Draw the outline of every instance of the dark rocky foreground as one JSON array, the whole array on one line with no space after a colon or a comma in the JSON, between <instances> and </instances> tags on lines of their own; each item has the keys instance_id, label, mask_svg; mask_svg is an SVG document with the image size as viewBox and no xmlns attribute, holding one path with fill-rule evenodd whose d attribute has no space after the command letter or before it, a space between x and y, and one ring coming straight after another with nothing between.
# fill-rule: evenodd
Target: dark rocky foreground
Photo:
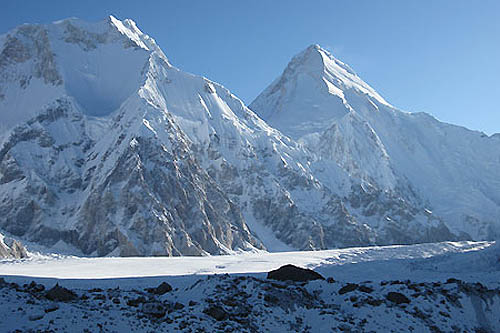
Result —
<instances>
[{"instance_id":1,"label":"dark rocky foreground","mask_svg":"<svg viewBox=\"0 0 500 333\"><path fill-rule=\"evenodd\" d=\"M65 288L65 280L55 285L43 285L35 281L22 285L12 282L8 278L0 279L0 331L5 332L178 332L404 332L498 332L500 328L498 313L500 313L500 289L489 288L479 283L471 283L451 278L445 282L388 281L353 283L346 281L335 281L331 276L324 280L300 282L268 280L257 275L212 275L203 277L192 276L172 281L168 278L160 284L146 288L121 288L119 279L115 288L99 288L99 281L95 281L95 289Z\"/></svg>"}]
</instances>

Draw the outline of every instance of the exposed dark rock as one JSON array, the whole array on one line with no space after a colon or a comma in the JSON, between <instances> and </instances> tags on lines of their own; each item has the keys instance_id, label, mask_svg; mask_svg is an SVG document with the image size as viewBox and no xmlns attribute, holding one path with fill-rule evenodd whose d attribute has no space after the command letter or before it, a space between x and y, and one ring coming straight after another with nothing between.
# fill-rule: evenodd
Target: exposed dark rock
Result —
<instances>
[{"instance_id":1,"label":"exposed dark rock","mask_svg":"<svg viewBox=\"0 0 500 333\"><path fill-rule=\"evenodd\" d=\"M191 300L190 300L188 304L190 307L193 306L197 305L198 303L198 302Z\"/></svg>"},{"instance_id":2,"label":"exposed dark rock","mask_svg":"<svg viewBox=\"0 0 500 333\"><path fill-rule=\"evenodd\" d=\"M160 285L154 288L148 288L145 290L153 294L162 295L168 292L172 291L172 289L171 285L165 282L162 282Z\"/></svg>"},{"instance_id":3,"label":"exposed dark rock","mask_svg":"<svg viewBox=\"0 0 500 333\"><path fill-rule=\"evenodd\" d=\"M398 292L389 292L386 297L387 299L388 300L397 304L402 304L404 303L409 304L411 300L404 295Z\"/></svg>"},{"instance_id":4,"label":"exposed dark rock","mask_svg":"<svg viewBox=\"0 0 500 333\"><path fill-rule=\"evenodd\" d=\"M282 281L288 281L305 282L313 280L326 280L323 276L316 272L312 270L303 268L288 264L277 269L269 272L267 276L268 279L272 279Z\"/></svg>"},{"instance_id":5,"label":"exposed dark rock","mask_svg":"<svg viewBox=\"0 0 500 333\"><path fill-rule=\"evenodd\" d=\"M279 298L275 296L270 294L266 294L264 297L264 301L268 303L274 304L278 304L279 302Z\"/></svg>"},{"instance_id":6,"label":"exposed dark rock","mask_svg":"<svg viewBox=\"0 0 500 333\"><path fill-rule=\"evenodd\" d=\"M203 312L208 315L217 320L217 321L221 321L227 319L228 317L228 313L221 307L217 305L212 305L204 310Z\"/></svg>"},{"instance_id":7,"label":"exposed dark rock","mask_svg":"<svg viewBox=\"0 0 500 333\"><path fill-rule=\"evenodd\" d=\"M154 302L151 302L147 303L143 303L141 309L141 311L147 315L153 316L153 317L157 318L161 318L165 316L166 312L165 307L160 303Z\"/></svg>"},{"instance_id":8,"label":"exposed dark rock","mask_svg":"<svg viewBox=\"0 0 500 333\"><path fill-rule=\"evenodd\" d=\"M175 302L173 306L174 309L176 310L180 310L184 308L184 305L178 302Z\"/></svg>"},{"instance_id":9,"label":"exposed dark rock","mask_svg":"<svg viewBox=\"0 0 500 333\"><path fill-rule=\"evenodd\" d=\"M33 281L26 287L27 291L28 291L32 293L39 293L44 291L45 290L45 286L41 284L38 284Z\"/></svg>"},{"instance_id":10,"label":"exposed dark rock","mask_svg":"<svg viewBox=\"0 0 500 333\"><path fill-rule=\"evenodd\" d=\"M461 280L459 280L454 278L450 278L444 283L447 284L455 283L457 284L461 283Z\"/></svg>"},{"instance_id":11,"label":"exposed dark rock","mask_svg":"<svg viewBox=\"0 0 500 333\"><path fill-rule=\"evenodd\" d=\"M138 305L146 302L146 300L143 296L139 296L139 297L135 299L131 299L127 301L127 305L130 306L137 307Z\"/></svg>"},{"instance_id":12,"label":"exposed dark rock","mask_svg":"<svg viewBox=\"0 0 500 333\"><path fill-rule=\"evenodd\" d=\"M51 304L50 304L46 306L45 305L44 312L47 313L53 312L59 309L59 305L57 303L53 303Z\"/></svg>"},{"instance_id":13,"label":"exposed dark rock","mask_svg":"<svg viewBox=\"0 0 500 333\"><path fill-rule=\"evenodd\" d=\"M393 280L395 281L391 281L390 284L391 285L405 284L405 282L398 280Z\"/></svg>"},{"instance_id":14,"label":"exposed dark rock","mask_svg":"<svg viewBox=\"0 0 500 333\"><path fill-rule=\"evenodd\" d=\"M53 301L61 301L65 302L75 300L77 297L76 293L66 288L62 287L57 284L55 286L48 291L45 295L46 298Z\"/></svg>"},{"instance_id":15,"label":"exposed dark rock","mask_svg":"<svg viewBox=\"0 0 500 333\"><path fill-rule=\"evenodd\" d=\"M358 285L356 284L348 283L348 284L341 288L338 292L341 295L350 292L355 291L358 287Z\"/></svg>"},{"instance_id":16,"label":"exposed dark rock","mask_svg":"<svg viewBox=\"0 0 500 333\"><path fill-rule=\"evenodd\" d=\"M374 289L370 287L362 285L358 287L358 290L365 293L372 293Z\"/></svg>"},{"instance_id":17,"label":"exposed dark rock","mask_svg":"<svg viewBox=\"0 0 500 333\"><path fill-rule=\"evenodd\" d=\"M379 306L384 302L383 300L375 299L369 298L371 299L366 300L366 303L372 306Z\"/></svg>"},{"instance_id":18,"label":"exposed dark rock","mask_svg":"<svg viewBox=\"0 0 500 333\"><path fill-rule=\"evenodd\" d=\"M35 314L31 314L28 319L31 321L36 321L42 319L43 319L44 315L43 313L37 313Z\"/></svg>"}]
</instances>

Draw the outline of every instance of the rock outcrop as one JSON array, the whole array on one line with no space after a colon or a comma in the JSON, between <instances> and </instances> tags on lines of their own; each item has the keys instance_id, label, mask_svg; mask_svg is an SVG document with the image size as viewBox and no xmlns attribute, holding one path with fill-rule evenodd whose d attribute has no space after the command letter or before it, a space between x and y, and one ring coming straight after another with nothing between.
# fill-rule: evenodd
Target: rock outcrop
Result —
<instances>
[{"instance_id":1,"label":"rock outcrop","mask_svg":"<svg viewBox=\"0 0 500 333\"><path fill-rule=\"evenodd\" d=\"M310 269L301 268L294 265L288 264L281 267L268 273L267 278L274 280L283 281L306 282L314 280L325 280L325 278L320 274Z\"/></svg>"},{"instance_id":2,"label":"rock outcrop","mask_svg":"<svg viewBox=\"0 0 500 333\"><path fill-rule=\"evenodd\" d=\"M28 257L28 253L26 249L22 244L22 243L14 239L8 237L4 237L1 233L0 235L0 259L4 258L5 259L22 259Z\"/></svg>"}]
</instances>

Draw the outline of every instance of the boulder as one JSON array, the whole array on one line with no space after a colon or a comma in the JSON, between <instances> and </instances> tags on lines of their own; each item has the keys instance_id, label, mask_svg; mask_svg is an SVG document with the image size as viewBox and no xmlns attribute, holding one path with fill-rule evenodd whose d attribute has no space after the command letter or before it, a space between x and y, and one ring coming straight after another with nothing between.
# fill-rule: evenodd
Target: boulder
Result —
<instances>
[{"instance_id":1,"label":"boulder","mask_svg":"<svg viewBox=\"0 0 500 333\"><path fill-rule=\"evenodd\" d=\"M59 309L59 305L56 303L52 303L54 304L50 304L44 307L44 312L47 313L53 312Z\"/></svg>"},{"instance_id":2,"label":"boulder","mask_svg":"<svg viewBox=\"0 0 500 333\"><path fill-rule=\"evenodd\" d=\"M388 300L394 303L398 304L402 304L404 303L409 304L410 302L410 300L404 295L398 292L389 292L386 297L387 299Z\"/></svg>"},{"instance_id":3,"label":"boulder","mask_svg":"<svg viewBox=\"0 0 500 333\"><path fill-rule=\"evenodd\" d=\"M303 268L289 264L279 268L268 273L267 278L280 281L286 281L305 282L313 280L326 280L323 276L316 272L312 270Z\"/></svg>"},{"instance_id":4,"label":"boulder","mask_svg":"<svg viewBox=\"0 0 500 333\"><path fill-rule=\"evenodd\" d=\"M27 284L26 290L32 293L39 293L44 291L45 290L45 286L41 284L37 284L36 282L32 281L28 286Z\"/></svg>"},{"instance_id":5,"label":"boulder","mask_svg":"<svg viewBox=\"0 0 500 333\"><path fill-rule=\"evenodd\" d=\"M348 284L342 287L338 292L340 295L350 292L355 291L358 287L358 285L357 284L349 283Z\"/></svg>"},{"instance_id":6,"label":"boulder","mask_svg":"<svg viewBox=\"0 0 500 333\"><path fill-rule=\"evenodd\" d=\"M30 315L29 315L28 319L31 321L36 321L42 319L43 319L44 315L44 313L35 313Z\"/></svg>"},{"instance_id":7,"label":"boulder","mask_svg":"<svg viewBox=\"0 0 500 333\"><path fill-rule=\"evenodd\" d=\"M182 303L176 302L175 302L173 306L174 310L180 310L184 308L185 307Z\"/></svg>"},{"instance_id":8,"label":"boulder","mask_svg":"<svg viewBox=\"0 0 500 333\"><path fill-rule=\"evenodd\" d=\"M372 293L374 289L370 287L361 285L361 286L358 287L358 290L365 293Z\"/></svg>"},{"instance_id":9,"label":"boulder","mask_svg":"<svg viewBox=\"0 0 500 333\"><path fill-rule=\"evenodd\" d=\"M227 319L228 317L228 313L221 307L217 305L212 305L204 310L203 312L208 315L217 320L217 321L221 321Z\"/></svg>"},{"instance_id":10,"label":"boulder","mask_svg":"<svg viewBox=\"0 0 500 333\"><path fill-rule=\"evenodd\" d=\"M62 287L57 284L55 286L48 291L45 295L46 298L53 301L61 301L65 302L75 300L77 297L76 293L66 288Z\"/></svg>"},{"instance_id":11,"label":"boulder","mask_svg":"<svg viewBox=\"0 0 500 333\"><path fill-rule=\"evenodd\" d=\"M166 309L165 308L161 303L153 302L149 302L147 303L143 303L142 306L141 310L144 314L155 317L156 318L160 318L164 317L166 313Z\"/></svg>"},{"instance_id":12,"label":"boulder","mask_svg":"<svg viewBox=\"0 0 500 333\"><path fill-rule=\"evenodd\" d=\"M145 297L141 296L139 296L139 297L135 299L131 299L127 300L127 305L130 306L136 307L143 303L145 303L147 301Z\"/></svg>"},{"instance_id":13,"label":"boulder","mask_svg":"<svg viewBox=\"0 0 500 333\"><path fill-rule=\"evenodd\" d=\"M168 292L172 291L172 289L171 285L165 282L162 282L160 285L154 288L147 288L146 291L154 294L161 295L162 295Z\"/></svg>"}]
</instances>

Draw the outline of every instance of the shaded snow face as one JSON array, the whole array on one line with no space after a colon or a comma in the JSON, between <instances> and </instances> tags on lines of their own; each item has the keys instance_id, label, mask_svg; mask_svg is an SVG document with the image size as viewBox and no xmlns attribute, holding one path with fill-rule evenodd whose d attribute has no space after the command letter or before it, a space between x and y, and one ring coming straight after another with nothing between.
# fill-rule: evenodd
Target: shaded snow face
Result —
<instances>
[{"instance_id":1,"label":"shaded snow face","mask_svg":"<svg viewBox=\"0 0 500 333\"><path fill-rule=\"evenodd\" d=\"M55 36L53 46L56 53L64 56L56 57L56 61L62 74L64 85L68 94L73 97L81 107L84 113L94 116L105 116L119 108L124 101L139 88L142 81L142 72L147 62L150 53L146 46L135 41L126 34L120 22L112 18L95 25L87 27L70 20L51 26L50 33Z\"/></svg>"},{"instance_id":2,"label":"shaded snow face","mask_svg":"<svg viewBox=\"0 0 500 333\"><path fill-rule=\"evenodd\" d=\"M71 96L77 103L83 113L93 116L105 116L118 109L122 103L140 87L151 51L150 47L157 47L129 21L122 22L110 17L100 22L91 24L77 19L69 19L48 25L24 25L2 36L0 46L0 112L3 121L0 127L5 130L31 118L47 104L65 95Z\"/></svg>"},{"instance_id":3,"label":"shaded snow face","mask_svg":"<svg viewBox=\"0 0 500 333\"><path fill-rule=\"evenodd\" d=\"M115 30L110 26L108 31L101 33L75 32L75 27L68 23L64 33L64 45L59 39L55 48L64 47L64 57L57 59L63 77L64 85L68 94L74 97L84 113L94 116L105 116L119 108L126 98L138 90L141 83L141 73L149 56L149 52L130 41L122 38L121 33Z\"/></svg>"},{"instance_id":4,"label":"shaded snow face","mask_svg":"<svg viewBox=\"0 0 500 333\"><path fill-rule=\"evenodd\" d=\"M124 100L138 89L140 82L140 72L146 60L147 53L142 50L127 50L122 53L120 57L116 57L115 45L107 45L83 55L83 60L76 57L65 57L61 63L65 85L67 92L74 97L84 113L94 116L103 116L107 115L120 107ZM74 47L70 47L68 52L76 51Z\"/></svg>"}]
</instances>

